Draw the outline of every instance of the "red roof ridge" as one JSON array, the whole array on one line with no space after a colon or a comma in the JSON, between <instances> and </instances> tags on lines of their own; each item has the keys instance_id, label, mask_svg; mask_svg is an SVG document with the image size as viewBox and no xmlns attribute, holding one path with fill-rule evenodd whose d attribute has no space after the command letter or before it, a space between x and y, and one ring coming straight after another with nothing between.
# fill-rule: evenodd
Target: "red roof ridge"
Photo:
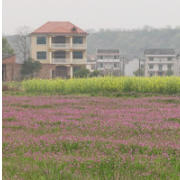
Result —
<instances>
[{"instance_id":1,"label":"red roof ridge","mask_svg":"<svg viewBox=\"0 0 180 180\"><path fill-rule=\"evenodd\" d=\"M4 60L14 56L16 56L16 54L10 54L12 55L2 56L2 60Z\"/></svg>"}]
</instances>

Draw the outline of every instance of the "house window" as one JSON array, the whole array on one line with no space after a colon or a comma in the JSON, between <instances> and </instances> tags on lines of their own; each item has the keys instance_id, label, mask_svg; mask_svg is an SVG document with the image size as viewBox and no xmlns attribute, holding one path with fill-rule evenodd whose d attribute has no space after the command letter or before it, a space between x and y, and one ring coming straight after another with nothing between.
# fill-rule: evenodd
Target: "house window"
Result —
<instances>
[{"instance_id":1,"label":"house window","mask_svg":"<svg viewBox=\"0 0 180 180\"><path fill-rule=\"evenodd\" d=\"M158 70L161 71L163 70L163 66L162 65L158 65Z\"/></svg>"},{"instance_id":2,"label":"house window","mask_svg":"<svg viewBox=\"0 0 180 180\"><path fill-rule=\"evenodd\" d=\"M59 59L57 58L61 59L65 59L66 58L66 54L65 51L55 51L53 55L55 56L52 58L56 58Z\"/></svg>"},{"instance_id":3,"label":"house window","mask_svg":"<svg viewBox=\"0 0 180 180\"><path fill-rule=\"evenodd\" d=\"M36 37L37 44L46 44L46 37Z\"/></svg>"},{"instance_id":4,"label":"house window","mask_svg":"<svg viewBox=\"0 0 180 180\"><path fill-rule=\"evenodd\" d=\"M168 61L171 61L173 59L170 57L168 57Z\"/></svg>"},{"instance_id":5,"label":"house window","mask_svg":"<svg viewBox=\"0 0 180 180\"><path fill-rule=\"evenodd\" d=\"M104 59L113 59L113 56L104 56Z\"/></svg>"},{"instance_id":6,"label":"house window","mask_svg":"<svg viewBox=\"0 0 180 180\"><path fill-rule=\"evenodd\" d=\"M83 37L73 37L73 44L83 44Z\"/></svg>"},{"instance_id":7,"label":"house window","mask_svg":"<svg viewBox=\"0 0 180 180\"><path fill-rule=\"evenodd\" d=\"M149 61L153 61L155 59L153 57L149 57Z\"/></svg>"},{"instance_id":8,"label":"house window","mask_svg":"<svg viewBox=\"0 0 180 180\"><path fill-rule=\"evenodd\" d=\"M115 68L120 66L119 65L118 63L114 63L114 66Z\"/></svg>"},{"instance_id":9,"label":"house window","mask_svg":"<svg viewBox=\"0 0 180 180\"><path fill-rule=\"evenodd\" d=\"M98 59L103 59L103 56L98 56Z\"/></svg>"},{"instance_id":10,"label":"house window","mask_svg":"<svg viewBox=\"0 0 180 180\"><path fill-rule=\"evenodd\" d=\"M83 52L81 51L74 51L73 54L73 59L83 59Z\"/></svg>"},{"instance_id":11,"label":"house window","mask_svg":"<svg viewBox=\"0 0 180 180\"><path fill-rule=\"evenodd\" d=\"M166 68L171 69L172 67L172 65L170 64L166 66L168 67Z\"/></svg>"},{"instance_id":12,"label":"house window","mask_svg":"<svg viewBox=\"0 0 180 180\"><path fill-rule=\"evenodd\" d=\"M100 67L103 68L103 63L100 63Z\"/></svg>"},{"instance_id":13,"label":"house window","mask_svg":"<svg viewBox=\"0 0 180 180\"><path fill-rule=\"evenodd\" d=\"M154 65L149 65L149 69L153 69L154 67Z\"/></svg>"},{"instance_id":14,"label":"house window","mask_svg":"<svg viewBox=\"0 0 180 180\"><path fill-rule=\"evenodd\" d=\"M46 60L46 51L38 51L37 54L37 59L40 60Z\"/></svg>"},{"instance_id":15,"label":"house window","mask_svg":"<svg viewBox=\"0 0 180 180\"><path fill-rule=\"evenodd\" d=\"M154 76L154 72L150 72L150 77Z\"/></svg>"},{"instance_id":16,"label":"house window","mask_svg":"<svg viewBox=\"0 0 180 180\"><path fill-rule=\"evenodd\" d=\"M66 39L65 36L57 36L52 38L52 43L55 43L64 44Z\"/></svg>"},{"instance_id":17,"label":"house window","mask_svg":"<svg viewBox=\"0 0 180 180\"><path fill-rule=\"evenodd\" d=\"M119 59L121 57L117 56L114 56L114 59Z\"/></svg>"}]
</instances>

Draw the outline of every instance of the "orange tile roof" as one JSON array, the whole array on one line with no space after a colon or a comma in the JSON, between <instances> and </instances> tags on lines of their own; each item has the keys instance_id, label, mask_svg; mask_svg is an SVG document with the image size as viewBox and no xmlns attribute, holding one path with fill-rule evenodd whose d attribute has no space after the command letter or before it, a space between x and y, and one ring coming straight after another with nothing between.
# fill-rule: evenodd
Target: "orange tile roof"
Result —
<instances>
[{"instance_id":1,"label":"orange tile roof","mask_svg":"<svg viewBox=\"0 0 180 180\"><path fill-rule=\"evenodd\" d=\"M70 22L48 22L46 23L39 28L32 32L31 34L86 34L88 33L84 31ZM75 27L76 29L76 31L71 30Z\"/></svg>"}]
</instances>

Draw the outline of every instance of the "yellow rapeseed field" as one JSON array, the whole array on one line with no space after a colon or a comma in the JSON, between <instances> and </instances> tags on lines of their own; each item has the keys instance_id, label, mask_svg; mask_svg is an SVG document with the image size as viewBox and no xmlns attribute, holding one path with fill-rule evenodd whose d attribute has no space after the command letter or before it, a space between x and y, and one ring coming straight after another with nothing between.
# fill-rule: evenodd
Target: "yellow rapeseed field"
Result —
<instances>
[{"instance_id":1,"label":"yellow rapeseed field","mask_svg":"<svg viewBox=\"0 0 180 180\"><path fill-rule=\"evenodd\" d=\"M28 92L36 92L51 93L49 92L58 93L86 93L109 92L127 92L150 93L166 93L171 94L180 93L180 77L126 77L96 77L92 78L72 79L67 80L61 79L50 79L52 80L35 79L29 80L22 83L24 89Z\"/></svg>"}]
</instances>

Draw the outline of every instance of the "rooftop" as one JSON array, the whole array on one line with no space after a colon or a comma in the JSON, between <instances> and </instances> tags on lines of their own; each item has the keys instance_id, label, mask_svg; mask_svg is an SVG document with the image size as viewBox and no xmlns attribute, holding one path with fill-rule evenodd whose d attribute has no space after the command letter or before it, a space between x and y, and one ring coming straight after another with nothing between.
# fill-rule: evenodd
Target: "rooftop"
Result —
<instances>
[{"instance_id":1,"label":"rooftop","mask_svg":"<svg viewBox=\"0 0 180 180\"><path fill-rule=\"evenodd\" d=\"M73 24L70 22L48 22L46 23L31 33L32 34L86 34L87 36L87 32L86 32Z\"/></svg>"},{"instance_id":2,"label":"rooftop","mask_svg":"<svg viewBox=\"0 0 180 180\"><path fill-rule=\"evenodd\" d=\"M7 59L16 55L17 54L13 54L11 55L5 55L7 56L3 55L5 56L2 55L2 60L3 60Z\"/></svg>"},{"instance_id":3,"label":"rooftop","mask_svg":"<svg viewBox=\"0 0 180 180\"><path fill-rule=\"evenodd\" d=\"M97 54L120 54L120 50L118 49L97 49Z\"/></svg>"},{"instance_id":4,"label":"rooftop","mask_svg":"<svg viewBox=\"0 0 180 180\"><path fill-rule=\"evenodd\" d=\"M146 49L145 51L145 55L175 55L174 49Z\"/></svg>"}]
</instances>

